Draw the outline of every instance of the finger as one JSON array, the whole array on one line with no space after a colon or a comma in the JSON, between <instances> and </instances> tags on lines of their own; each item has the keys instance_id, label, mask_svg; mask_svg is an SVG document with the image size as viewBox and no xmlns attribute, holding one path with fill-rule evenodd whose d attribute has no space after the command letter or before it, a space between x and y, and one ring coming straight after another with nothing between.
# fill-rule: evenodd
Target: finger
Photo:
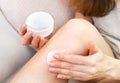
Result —
<instances>
[{"instance_id":1,"label":"finger","mask_svg":"<svg viewBox=\"0 0 120 83\"><path fill-rule=\"evenodd\" d=\"M27 32L27 27L26 29L27 25L25 24L23 24L20 28L20 33L19 31L20 35L24 36L23 35Z\"/></svg>"},{"instance_id":2,"label":"finger","mask_svg":"<svg viewBox=\"0 0 120 83\"><path fill-rule=\"evenodd\" d=\"M74 71L87 73L90 74L95 74L96 73L96 69L92 66L78 65L65 62L57 61L53 61L49 63L50 68L54 68L65 69ZM58 71L58 73L59 73L59 72Z\"/></svg>"},{"instance_id":3,"label":"finger","mask_svg":"<svg viewBox=\"0 0 120 83\"><path fill-rule=\"evenodd\" d=\"M92 79L92 76L90 75L81 76L83 75L76 76L72 76L63 74L59 74L58 73L57 78L62 79L70 79L74 80L87 81Z\"/></svg>"},{"instance_id":4,"label":"finger","mask_svg":"<svg viewBox=\"0 0 120 83\"><path fill-rule=\"evenodd\" d=\"M49 68L49 71L55 73L68 75L72 76L76 75L77 77L77 74L84 75L86 73L74 71L65 69L53 68Z\"/></svg>"},{"instance_id":5,"label":"finger","mask_svg":"<svg viewBox=\"0 0 120 83\"><path fill-rule=\"evenodd\" d=\"M74 64L83 65L89 65L94 66L95 65L93 61L92 63L91 59L90 61L88 57L87 59L87 56L74 55L70 54L61 53L57 53L54 55L54 59L55 58L62 61Z\"/></svg>"},{"instance_id":6,"label":"finger","mask_svg":"<svg viewBox=\"0 0 120 83\"><path fill-rule=\"evenodd\" d=\"M28 45L31 44L33 36L32 38L32 33L33 32L29 31L23 36L22 44L24 45Z\"/></svg>"},{"instance_id":7,"label":"finger","mask_svg":"<svg viewBox=\"0 0 120 83\"><path fill-rule=\"evenodd\" d=\"M40 36L39 34L36 34L33 38L32 42L32 46L36 49L38 49L39 48Z\"/></svg>"},{"instance_id":8,"label":"finger","mask_svg":"<svg viewBox=\"0 0 120 83\"><path fill-rule=\"evenodd\" d=\"M92 55L98 52L100 50L96 47L98 46L95 46L94 42L92 40L90 43L89 41L88 47L89 51L89 55Z\"/></svg>"},{"instance_id":9,"label":"finger","mask_svg":"<svg viewBox=\"0 0 120 83\"><path fill-rule=\"evenodd\" d=\"M39 47L43 47L41 46L45 45L46 41L43 37L41 37L39 45Z\"/></svg>"},{"instance_id":10,"label":"finger","mask_svg":"<svg viewBox=\"0 0 120 83\"><path fill-rule=\"evenodd\" d=\"M75 79L75 78L83 79L83 78L88 78L88 77L91 77L92 75L86 73L83 73L84 72L70 71L65 69L51 68L49 69L50 72L55 73L57 74L58 73L58 76L57 77L62 79ZM65 75L66 77L64 77ZM54 71L54 72L51 71ZM59 73L58 73L59 72ZM62 76L63 75L63 76Z\"/></svg>"}]
</instances>

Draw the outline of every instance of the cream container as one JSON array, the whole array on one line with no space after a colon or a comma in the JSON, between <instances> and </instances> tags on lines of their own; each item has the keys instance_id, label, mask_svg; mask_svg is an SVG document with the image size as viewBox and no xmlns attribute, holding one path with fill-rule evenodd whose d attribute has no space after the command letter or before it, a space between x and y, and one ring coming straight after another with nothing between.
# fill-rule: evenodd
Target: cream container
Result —
<instances>
[{"instance_id":1,"label":"cream container","mask_svg":"<svg viewBox=\"0 0 120 83\"><path fill-rule=\"evenodd\" d=\"M32 34L37 33L38 33L43 37L47 37L48 36L53 32L54 28L54 20L52 16L48 13L47 12L39 11L41 12L37 12L33 13L27 17L25 24L27 25L27 29L28 31L32 31L34 33Z\"/></svg>"}]
</instances>

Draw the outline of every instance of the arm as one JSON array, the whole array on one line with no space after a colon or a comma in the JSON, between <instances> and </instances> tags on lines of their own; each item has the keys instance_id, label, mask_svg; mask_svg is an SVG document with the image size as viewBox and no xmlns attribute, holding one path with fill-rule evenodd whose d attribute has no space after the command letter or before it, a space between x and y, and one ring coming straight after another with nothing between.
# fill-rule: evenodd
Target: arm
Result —
<instances>
[{"instance_id":1,"label":"arm","mask_svg":"<svg viewBox=\"0 0 120 83\"><path fill-rule=\"evenodd\" d=\"M110 63L113 63L112 66L113 69L110 70L109 75L113 77L114 79L119 80L120 80L120 60L116 59L110 57L111 59Z\"/></svg>"},{"instance_id":2,"label":"arm","mask_svg":"<svg viewBox=\"0 0 120 83\"><path fill-rule=\"evenodd\" d=\"M86 81L96 79L97 83L109 83L107 82L114 83L119 83L120 81L120 60L114 58L108 55L107 55L104 53L92 43L92 45L90 41L90 44L88 46L89 50L89 54L88 56L69 54L61 53L54 55L54 58L58 60L54 61L52 61L49 65L50 69L52 68L51 72L54 73L58 74L58 78L63 79L68 79L81 80ZM110 82L111 81L113 82Z\"/></svg>"}]
</instances>

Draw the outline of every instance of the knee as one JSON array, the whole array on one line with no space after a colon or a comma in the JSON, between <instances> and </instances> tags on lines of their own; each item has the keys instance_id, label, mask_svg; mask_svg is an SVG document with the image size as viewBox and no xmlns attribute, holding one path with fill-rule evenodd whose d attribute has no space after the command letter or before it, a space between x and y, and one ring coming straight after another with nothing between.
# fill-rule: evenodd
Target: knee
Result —
<instances>
[{"instance_id":1,"label":"knee","mask_svg":"<svg viewBox=\"0 0 120 83\"><path fill-rule=\"evenodd\" d=\"M91 32L92 31L96 30L96 28L89 22L83 19L72 19L68 21L65 26L66 26L66 29L67 27L70 31L70 29L74 31L75 30L76 32L76 30L80 32L87 33Z\"/></svg>"}]
</instances>

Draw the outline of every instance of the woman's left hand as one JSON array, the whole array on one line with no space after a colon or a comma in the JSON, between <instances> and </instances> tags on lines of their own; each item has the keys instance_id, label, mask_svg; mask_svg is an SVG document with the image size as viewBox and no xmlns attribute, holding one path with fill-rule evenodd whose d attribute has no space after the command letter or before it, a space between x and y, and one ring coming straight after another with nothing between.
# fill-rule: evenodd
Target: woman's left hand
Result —
<instances>
[{"instance_id":1,"label":"woman's left hand","mask_svg":"<svg viewBox=\"0 0 120 83\"><path fill-rule=\"evenodd\" d=\"M72 79L77 80L86 81L98 78L104 78L104 77L109 75L110 71L113 69L113 65L112 64L113 58L106 55L99 49L94 46L94 44L90 44L89 47L89 55L87 56L78 55L74 55L62 53L58 53L54 55L55 60L50 62L49 65L49 71L53 73L56 73L57 74L57 78L64 79Z\"/></svg>"}]
</instances>

